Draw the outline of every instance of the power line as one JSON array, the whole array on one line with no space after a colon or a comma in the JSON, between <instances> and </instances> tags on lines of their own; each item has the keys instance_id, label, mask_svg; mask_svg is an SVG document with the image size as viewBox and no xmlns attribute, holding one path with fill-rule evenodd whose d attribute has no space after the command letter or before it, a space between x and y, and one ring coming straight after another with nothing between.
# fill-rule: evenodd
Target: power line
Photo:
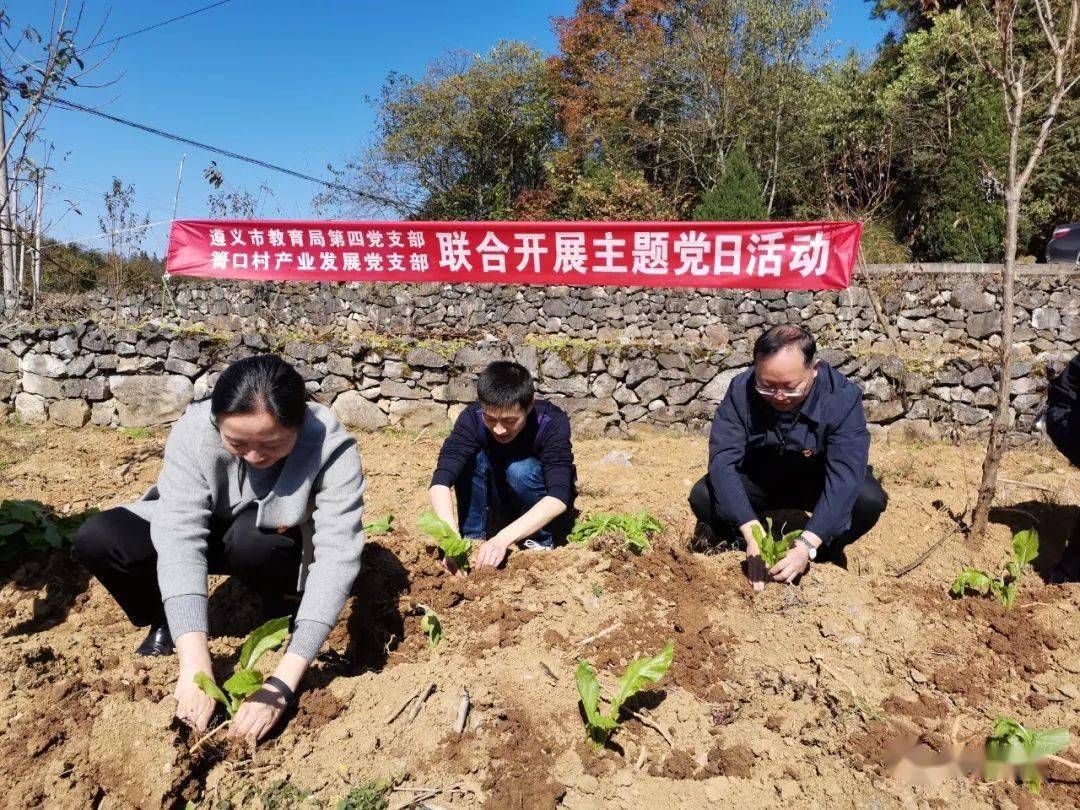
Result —
<instances>
[{"instance_id":1,"label":"power line","mask_svg":"<svg viewBox=\"0 0 1080 810\"><path fill-rule=\"evenodd\" d=\"M62 109L83 112L200 149L318 184L331 189L353 196L363 196L375 202L383 204L392 204L392 201L366 193L362 193L348 187L248 156L171 133L97 110L56 96L45 96L51 103Z\"/></svg>"},{"instance_id":2,"label":"power line","mask_svg":"<svg viewBox=\"0 0 1080 810\"><path fill-rule=\"evenodd\" d=\"M106 41L88 46L85 50L86 51L105 46L139 34L147 32L195 15L200 13L221 6L233 0L218 0L220 1L173 18L165 20L147 27L118 36Z\"/></svg>"}]
</instances>

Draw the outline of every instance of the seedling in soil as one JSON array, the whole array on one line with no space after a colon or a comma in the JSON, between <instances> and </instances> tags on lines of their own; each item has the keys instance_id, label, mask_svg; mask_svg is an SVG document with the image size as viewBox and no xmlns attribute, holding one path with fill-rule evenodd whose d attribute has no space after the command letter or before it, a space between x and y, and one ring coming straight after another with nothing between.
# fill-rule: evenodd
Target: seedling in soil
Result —
<instances>
[{"instance_id":1,"label":"seedling in soil","mask_svg":"<svg viewBox=\"0 0 1080 810\"><path fill-rule=\"evenodd\" d=\"M0 504L0 559L7 560L20 555L26 551L42 551L67 547L73 544L76 531L83 521L98 511L94 509L70 516L58 516L51 507L36 500L2 500Z\"/></svg>"},{"instance_id":2,"label":"seedling in soil","mask_svg":"<svg viewBox=\"0 0 1080 810\"><path fill-rule=\"evenodd\" d=\"M1013 539L1013 554L1011 559L1005 564L997 578L993 578L987 573L979 569L965 568L953 582L949 590L953 596L962 597L969 590L985 595L993 594L1007 609L1011 608L1015 600L1017 584L1025 566L1038 556L1039 537L1036 530L1026 530L1017 533Z\"/></svg>"},{"instance_id":3,"label":"seedling in soil","mask_svg":"<svg viewBox=\"0 0 1080 810\"><path fill-rule=\"evenodd\" d=\"M442 553L460 569L465 571L469 571L469 560L468 556L473 544L472 540L462 538L448 523L437 516L431 509L421 514L417 521L418 528L436 541Z\"/></svg>"},{"instance_id":4,"label":"seedling in soil","mask_svg":"<svg viewBox=\"0 0 1080 810\"><path fill-rule=\"evenodd\" d=\"M279 647L289 632L289 624L290 618L286 616L269 621L253 631L242 646L237 664L231 677L219 688L210 676L200 671L194 677L195 682L204 693L224 706L229 718L233 718L245 699L263 687L264 675L254 667L258 660L266 653Z\"/></svg>"},{"instance_id":5,"label":"seedling in soil","mask_svg":"<svg viewBox=\"0 0 1080 810\"><path fill-rule=\"evenodd\" d=\"M440 618L436 613L426 606L421 605L424 610L424 614L420 622L420 630L428 637L430 650L434 650L442 639L443 632Z\"/></svg>"},{"instance_id":6,"label":"seedling in soil","mask_svg":"<svg viewBox=\"0 0 1080 810\"><path fill-rule=\"evenodd\" d=\"M765 565L770 568L776 565L786 554L791 548L796 539L802 532L798 530L782 533L779 539L775 538L773 532L773 521L770 516L766 521L766 525L764 529L758 523L752 526L753 537Z\"/></svg>"},{"instance_id":7,"label":"seedling in soil","mask_svg":"<svg viewBox=\"0 0 1080 810\"><path fill-rule=\"evenodd\" d=\"M387 534L393 531L394 514L389 514L369 524L364 524L363 529L368 536Z\"/></svg>"},{"instance_id":8,"label":"seedling in soil","mask_svg":"<svg viewBox=\"0 0 1080 810\"><path fill-rule=\"evenodd\" d=\"M987 777L993 780L1000 778L997 773L1003 766L1014 768L1029 791L1037 796L1040 792L1041 778L1036 766L1040 761L1065 749L1070 745L1070 732L1064 728L1041 730L1027 729L1012 717L998 716L994 722L992 733L986 738Z\"/></svg>"},{"instance_id":9,"label":"seedling in soil","mask_svg":"<svg viewBox=\"0 0 1080 810\"><path fill-rule=\"evenodd\" d=\"M660 680L670 668L673 659L674 641L670 639L657 656L640 658L629 665L619 681L617 695L611 701L608 714L600 714L600 685L593 669L587 661L580 659L576 674L576 684L586 716L586 733L596 748L602 747L619 727L619 713L624 703L646 686Z\"/></svg>"},{"instance_id":10,"label":"seedling in soil","mask_svg":"<svg viewBox=\"0 0 1080 810\"><path fill-rule=\"evenodd\" d=\"M640 555L651 547L650 538L663 530L663 525L646 510L635 513L605 514L601 513L579 518L567 538L568 544L585 548L595 539L613 535L621 536L628 549L635 555Z\"/></svg>"},{"instance_id":11,"label":"seedling in soil","mask_svg":"<svg viewBox=\"0 0 1080 810\"><path fill-rule=\"evenodd\" d=\"M373 780L365 783L358 788L354 788L349 794L336 802L336 810L386 810L389 806L388 796L400 780L396 778Z\"/></svg>"}]
</instances>

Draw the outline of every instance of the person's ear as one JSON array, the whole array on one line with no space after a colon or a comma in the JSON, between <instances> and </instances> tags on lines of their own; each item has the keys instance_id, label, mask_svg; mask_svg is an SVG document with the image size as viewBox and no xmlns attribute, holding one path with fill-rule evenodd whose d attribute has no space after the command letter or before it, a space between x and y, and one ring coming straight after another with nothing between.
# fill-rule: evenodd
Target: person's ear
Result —
<instances>
[{"instance_id":1,"label":"person's ear","mask_svg":"<svg viewBox=\"0 0 1080 810\"><path fill-rule=\"evenodd\" d=\"M529 404L525 411L524 415L527 417L534 409L535 403L535 397Z\"/></svg>"}]
</instances>

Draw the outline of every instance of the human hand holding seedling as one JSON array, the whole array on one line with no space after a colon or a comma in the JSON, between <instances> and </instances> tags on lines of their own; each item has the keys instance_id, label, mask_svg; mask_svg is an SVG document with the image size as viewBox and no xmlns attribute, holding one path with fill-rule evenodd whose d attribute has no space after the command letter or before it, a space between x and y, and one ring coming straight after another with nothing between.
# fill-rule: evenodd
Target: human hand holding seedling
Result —
<instances>
[{"instance_id":1,"label":"human hand holding seedling","mask_svg":"<svg viewBox=\"0 0 1080 810\"><path fill-rule=\"evenodd\" d=\"M767 568L762 558L760 550L755 539L756 535L755 529L760 530L762 525L757 521L751 521L740 527L746 546L746 572L748 580L756 592L764 589L765 579Z\"/></svg>"},{"instance_id":2,"label":"human hand holding seedling","mask_svg":"<svg viewBox=\"0 0 1080 810\"><path fill-rule=\"evenodd\" d=\"M221 703L233 722L232 735L258 739L266 734L279 719L285 707L285 702L276 689L272 690L264 685L265 677L254 665L264 654L279 647L289 632L289 616L268 621L251 633L241 648L238 660L232 676L219 687L208 673L211 669L196 672L190 680L210 698ZM281 672L287 677L281 679L295 689L307 663L302 657L287 654L275 675ZM205 729L205 724L199 730Z\"/></svg>"},{"instance_id":3,"label":"human hand holding seedling","mask_svg":"<svg viewBox=\"0 0 1080 810\"><path fill-rule=\"evenodd\" d=\"M809 553L806 547L800 543L795 543L793 547L789 549L780 561L768 569L773 580L777 582L790 583L808 569L810 561Z\"/></svg>"},{"instance_id":4,"label":"human hand holding seedling","mask_svg":"<svg viewBox=\"0 0 1080 810\"><path fill-rule=\"evenodd\" d=\"M260 689L246 698L237 711L229 731L230 736L260 740L273 729L284 713L288 705L288 698L274 684L264 684ZM287 652L274 670L274 676L295 692L308 666L308 662L302 656Z\"/></svg>"},{"instance_id":5,"label":"human hand holding seedling","mask_svg":"<svg viewBox=\"0 0 1080 810\"><path fill-rule=\"evenodd\" d=\"M441 518L432 510L427 510L418 517L417 524L421 531L433 538L437 543L444 556L444 566L451 573L458 576L469 570L469 553L474 542L469 539L461 538L458 532L446 521Z\"/></svg>"},{"instance_id":6,"label":"human hand holding seedling","mask_svg":"<svg viewBox=\"0 0 1080 810\"><path fill-rule=\"evenodd\" d=\"M195 682L196 676L210 677L212 665L209 653L206 634L199 632L185 633L175 640L179 661L179 671L174 696L177 703L175 715L184 724L199 732L205 731L214 713L214 702Z\"/></svg>"}]
</instances>

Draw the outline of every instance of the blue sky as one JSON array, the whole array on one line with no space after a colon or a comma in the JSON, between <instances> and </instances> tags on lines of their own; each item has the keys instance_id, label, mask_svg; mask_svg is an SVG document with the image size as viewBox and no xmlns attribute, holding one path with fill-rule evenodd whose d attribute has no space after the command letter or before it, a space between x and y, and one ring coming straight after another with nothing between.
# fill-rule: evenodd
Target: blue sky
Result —
<instances>
[{"instance_id":1,"label":"blue sky","mask_svg":"<svg viewBox=\"0 0 1080 810\"><path fill-rule=\"evenodd\" d=\"M549 18L573 13L574 0L423 2L370 2L358 0L232 0L224 5L118 43L109 61L86 81L112 84L101 89L79 88L68 97L80 103L315 176L327 176L326 165L356 152L372 135L373 113L364 96L375 96L388 72L420 74L432 60L451 50L485 52L501 39L518 39L550 52L557 46ZM46 136L56 145L57 169L46 207L49 236L99 247L102 240L80 239L97 233L102 195L115 175L135 186L136 209L154 221L170 219L181 154L187 154L178 217L206 218L209 187L201 174L214 158L229 184L255 193L263 182L274 190L258 214L267 217L311 217L311 198L319 190L316 185L211 154L80 113L56 109L49 113ZM101 39L112 38L210 4L214 0L85 0L84 33L105 23ZM889 26L869 18L869 5L861 0L833 0L832 20L825 37L834 52L872 51ZM47 0L16 0L6 5L15 27L47 24ZM144 247L153 252L163 253L167 226L153 227Z\"/></svg>"}]
</instances>

